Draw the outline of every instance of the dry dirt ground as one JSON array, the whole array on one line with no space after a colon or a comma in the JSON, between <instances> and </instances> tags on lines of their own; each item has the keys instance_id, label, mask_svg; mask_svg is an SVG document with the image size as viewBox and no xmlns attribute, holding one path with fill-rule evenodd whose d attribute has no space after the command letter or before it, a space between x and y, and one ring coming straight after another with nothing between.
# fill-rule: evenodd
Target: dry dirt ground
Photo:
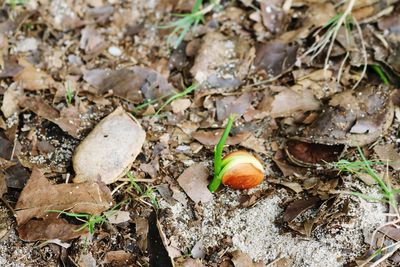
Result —
<instances>
[{"instance_id":1,"label":"dry dirt ground","mask_svg":"<svg viewBox=\"0 0 400 267\"><path fill-rule=\"evenodd\" d=\"M3 0L0 12L0 266L184 266L188 267L217 266L247 267L258 266L400 266L400 216L398 205L400 158L400 4L395 0L320 0L212 0L129 0ZM249 151L263 164L264 182L251 189L237 190L224 186L212 194L207 187L213 175L214 151L231 114L237 115L223 153L239 150Z\"/></svg>"}]
</instances>

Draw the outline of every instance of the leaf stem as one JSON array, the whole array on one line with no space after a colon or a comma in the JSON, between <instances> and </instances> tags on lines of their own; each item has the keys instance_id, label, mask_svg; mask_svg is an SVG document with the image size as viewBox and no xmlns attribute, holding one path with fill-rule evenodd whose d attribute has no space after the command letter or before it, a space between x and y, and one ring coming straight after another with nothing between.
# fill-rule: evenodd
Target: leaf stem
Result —
<instances>
[{"instance_id":1,"label":"leaf stem","mask_svg":"<svg viewBox=\"0 0 400 267\"><path fill-rule=\"evenodd\" d=\"M218 143L215 148L214 153L214 176L209 186L209 190L214 193L219 187L222 181L222 177L219 175L221 171L222 167L222 152L231 129L234 121L236 117L235 115L230 115L227 125Z\"/></svg>"}]
</instances>

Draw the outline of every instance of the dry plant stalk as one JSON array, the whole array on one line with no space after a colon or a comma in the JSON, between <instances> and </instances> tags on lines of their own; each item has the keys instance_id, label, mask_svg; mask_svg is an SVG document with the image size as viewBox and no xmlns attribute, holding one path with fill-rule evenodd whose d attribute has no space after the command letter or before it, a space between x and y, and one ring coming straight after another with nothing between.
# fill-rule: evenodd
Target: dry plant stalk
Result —
<instances>
[{"instance_id":1,"label":"dry plant stalk","mask_svg":"<svg viewBox=\"0 0 400 267\"><path fill-rule=\"evenodd\" d=\"M337 35L341 27L347 27L348 22L347 21L350 16L357 29L357 32L360 38L361 45L364 62L363 70L360 77L352 89L355 89L359 84L365 75L367 67L367 55L365 43L362 33L361 27L355 18L351 16L354 5L356 1L354 0L349 0L347 6L345 10L342 14L339 14L330 20L327 25L320 29L322 30L329 26L331 26L324 34L321 39L317 40L303 55L302 58L306 56L311 54L311 61L314 60L328 45L328 50L325 58L324 65L324 75L326 78L326 72L329 67L329 61L333 48ZM337 81L340 82L341 75L343 71L345 63L349 56L349 51L347 51L345 57L342 62L340 66ZM346 33L346 39L348 36Z\"/></svg>"}]
</instances>

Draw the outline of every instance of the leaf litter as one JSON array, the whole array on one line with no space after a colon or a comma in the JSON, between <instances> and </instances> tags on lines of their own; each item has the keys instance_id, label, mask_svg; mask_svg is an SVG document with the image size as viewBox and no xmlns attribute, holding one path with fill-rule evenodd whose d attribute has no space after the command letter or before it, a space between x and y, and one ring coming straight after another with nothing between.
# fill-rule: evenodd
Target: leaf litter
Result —
<instances>
[{"instance_id":1,"label":"leaf litter","mask_svg":"<svg viewBox=\"0 0 400 267\"><path fill-rule=\"evenodd\" d=\"M399 1L346 1L338 4L331 1L134 1L121 3L117 1L31 1L3 4L0 14L0 186L3 204L10 210L1 209L1 229L0 263L5 266L52 266L58 259L65 265L84 265L106 264L118 266L165 266L173 261L179 266L336 266L357 264L388 245L398 246L398 229L384 223L397 224L383 214L392 211L382 202L374 203L347 193L351 192L374 198L380 198L377 182L365 172L349 173L336 169L334 163L359 164L353 147L362 146L373 168L394 188L398 189L399 121L396 93L399 82L398 49ZM224 150L224 154L239 148L255 151L267 171L264 183L255 189L239 192L224 188L213 194L206 190L211 173L213 148L220 138L227 119L233 113L240 115ZM202 19L192 28L173 23L186 16L176 18L173 14L200 10ZM101 219L91 239L86 229L77 230L84 223L64 213ZM371 259L376 263L398 264L400 256L383 251L382 257ZM163 25L179 25L188 31L174 37ZM104 132L104 121L116 122L115 113L124 118L122 123ZM166 42L177 38L181 41L175 49ZM50 241L37 248L27 241ZM48 213L48 209L63 211ZM11 215L16 212L16 223Z\"/></svg>"}]
</instances>

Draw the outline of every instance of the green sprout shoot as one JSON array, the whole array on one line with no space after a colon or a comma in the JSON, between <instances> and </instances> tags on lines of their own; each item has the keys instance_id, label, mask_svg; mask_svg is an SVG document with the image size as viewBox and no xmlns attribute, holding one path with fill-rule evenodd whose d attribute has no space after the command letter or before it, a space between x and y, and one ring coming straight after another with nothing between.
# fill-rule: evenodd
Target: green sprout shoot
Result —
<instances>
[{"instance_id":1,"label":"green sprout shoot","mask_svg":"<svg viewBox=\"0 0 400 267\"><path fill-rule=\"evenodd\" d=\"M68 105L71 105L72 103L72 101L74 97L74 91L72 89L69 81L67 81L66 86L66 91L65 98Z\"/></svg>"},{"instance_id":2,"label":"green sprout shoot","mask_svg":"<svg viewBox=\"0 0 400 267\"><path fill-rule=\"evenodd\" d=\"M191 28L198 25L199 23L204 21L204 15L208 13L218 6L221 0L217 0L211 1L210 5L203 9L201 9L202 3L203 5L203 0L196 0L192 8L191 13L183 14L176 14L174 15L181 18L164 26L159 27L162 29L174 28L174 29L169 36L167 42L175 49L181 44L185 37L189 32ZM176 39L176 34L178 36Z\"/></svg>"},{"instance_id":3,"label":"green sprout shoot","mask_svg":"<svg viewBox=\"0 0 400 267\"><path fill-rule=\"evenodd\" d=\"M13 8L14 8L18 5L24 5L30 0L6 0L6 3L9 5Z\"/></svg>"},{"instance_id":4,"label":"green sprout shoot","mask_svg":"<svg viewBox=\"0 0 400 267\"><path fill-rule=\"evenodd\" d=\"M351 195L354 195L369 201L372 201L388 203L395 210L397 214L399 214L396 197L397 194L400 193L400 189L394 189L390 187L390 185L385 182L372 167L373 164L378 165L384 164L383 162L379 162L371 161L367 160L360 147L358 147L358 152L361 158L361 161L350 162L345 160L342 160L331 165L336 168L341 172L347 172L356 174L365 173L369 175L376 182L380 189L381 193L383 197L379 199L357 192L350 192Z\"/></svg>"},{"instance_id":5,"label":"green sprout shoot","mask_svg":"<svg viewBox=\"0 0 400 267\"><path fill-rule=\"evenodd\" d=\"M160 107L154 115L155 116L157 116L164 108L175 100L179 98L183 97L189 94L194 91L194 90L198 88L199 85L198 84L194 84L190 86L183 91L179 93L175 94L168 98L164 104Z\"/></svg>"},{"instance_id":6,"label":"green sprout shoot","mask_svg":"<svg viewBox=\"0 0 400 267\"><path fill-rule=\"evenodd\" d=\"M234 121L236 116L235 115L231 115L228 120L227 126L226 127L218 143L215 148L214 153L214 176L209 186L209 190L214 193L219 187L222 182L222 178L220 174L222 167L222 152L232 127Z\"/></svg>"},{"instance_id":7,"label":"green sprout shoot","mask_svg":"<svg viewBox=\"0 0 400 267\"><path fill-rule=\"evenodd\" d=\"M146 190L143 190L140 186L135 180L134 176L130 173L132 172L127 172L127 174L129 181L131 185L130 188L133 188L139 196L139 200L151 206L155 209L159 209L160 207L156 198L154 188L150 186L146 186ZM150 203L149 204L146 200L150 201Z\"/></svg>"},{"instance_id":8,"label":"green sprout shoot","mask_svg":"<svg viewBox=\"0 0 400 267\"><path fill-rule=\"evenodd\" d=\"M371 66L373 70L377 73L380 78L385 85L389 85L390 83L385 73L379 65L375 64L371 64L370 66Z\"/></svg>"},{"instance_id":9,"label":"green sprout shoot","mask_svg":"<svg viewBox=\"0 0 400 267\"><path fill-rule=\"evenodd\" d=\"M74 230L78 232L83 230L87 228L90 234L93 235L95 231L95 226L97 225L101 225L105 222L107 221L108 217L112 216L116 211L116 209L124 203L127 201L124 201L116 205L109 210L100 215L96 215L85 213L76 213L68 212L60 210L47 210L47 212L55 212L60 214L58 215L63 215L74 218L84 223L81 226Z\"/></svg>"}]
</instances>

